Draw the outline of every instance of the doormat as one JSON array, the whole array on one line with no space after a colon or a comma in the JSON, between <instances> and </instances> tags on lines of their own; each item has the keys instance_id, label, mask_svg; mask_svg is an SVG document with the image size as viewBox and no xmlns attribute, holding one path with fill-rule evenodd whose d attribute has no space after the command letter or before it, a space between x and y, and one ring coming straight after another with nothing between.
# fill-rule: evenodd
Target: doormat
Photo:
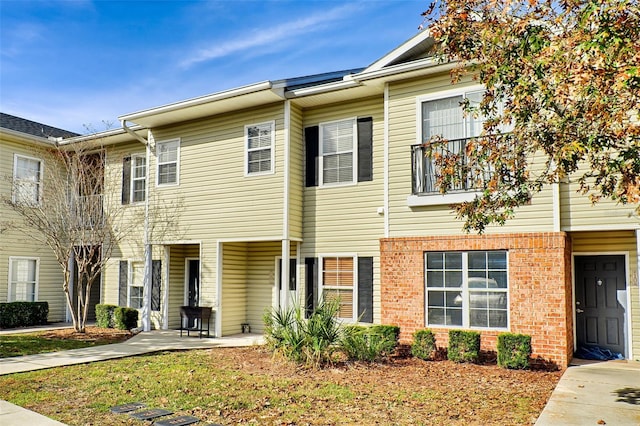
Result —
<instances>
[{"instance_id":1,"label":"doormat","mask_svg":"<svg viewBox=\"0 0 640 426\"><path fill-rule=\"evenodd\" d=\"M130 414L131 417L141 420L149 420L158 417L165 416L173 414L173 412L168 410L160 409L152 409L148 410L142 411Z\"/></svg>"},{"instance_id":2,"label":"doormat","mask_svg":"<svg viewBox=\"0 0 640 426\"><path fill-rule=\"evenodd\" d=\"M198 418L191 416L178 416L178 417L167 419L160 420L154 423L154 425L161 426L183 426L188 425L199 422Z\"/></svg>"},{"instance_id":3,"label":"doormat","mask_svg":"<svg viewBox=\"0 0 640 426\"><path fill-rule=\"evenodd\" d=\"M146 408L145 404L137 402L132 402L134 403L130 403L116 406L109 408L112 413L120 414L129 412L137 410L141 408Z\"/></svg>"}]
</instances>

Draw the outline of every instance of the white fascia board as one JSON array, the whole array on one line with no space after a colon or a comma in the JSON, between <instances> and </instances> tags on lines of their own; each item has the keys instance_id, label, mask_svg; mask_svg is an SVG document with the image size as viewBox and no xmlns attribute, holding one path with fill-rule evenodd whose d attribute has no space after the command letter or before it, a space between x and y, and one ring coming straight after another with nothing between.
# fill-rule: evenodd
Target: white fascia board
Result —
<instances>
[{"instance_id":1,"label":"white fascia board","mask_svg":"<svg viewBox=\"0 0 640 426\"><path fill-rule=\"evenodd\" d=\"M211 94L186 100L132 113L118 117L119 120L122 120L134 122L138 119L155 115L174 111L186 108L200 105L260 91L271 89L272 85L271 81L265 81L253 84Z\"/></svg>"},{"instance_id":2,"label":"white fascia board","mask_svg":"<svg viewBox=\"0 0 640 426\"><path fill-rule=\"evenodd\" d=\"M427 30L423 30L410 39L405 42L366 68L363 72L364 73L381 70L389 64L431 36L430 32Z\"/></svg>"},{"instance_id":3,"label":"white fascia board","mask_svg":"<svg viewBox=\"0 0 640 426\"><path fill-rule=\"evenodd\" d=\"M114 143L121 142L131 137L122 127L118 128L76 137L62 140L59 145L64 145L83 142L86 142L94 140L100 140L104 145ZM138 125L130 126L130 129L135 132L142 131L146 131L146 127Z\"/></svg>"},{"instance_id":4,"label":"white fascia board","mask_svg":"<svg viewBox=\"0 0 640 426\"><path fill-rule=\"evenodd\" d=\"M321 85L313 86L299 89L288 92L287 98L292 98L308 96L313 95L346 89L357 87L360 85L357 81L353 81L350 75L349 78L342 81L334 82Z\"/></svg>"},{"instance_id":5,"label":"white fascia board","mask_svg":"<svg viewBox=\"0 0 640 426\"><path fill-rule=\"evenodd\" d=\"M29 134L18 131L12 129L4 128L0 128L0 134L4 133L5 134L18 138L27 140L30 142L38 144L42 144L50 146L55 145L58 140L56 139L50 139Z\"/></svg>"},{"instance_id":6,"label":"white fascia board","mask_svg":"<svg viewBox=\"0 0 640 426\"><path fill-rule=\"evenodd\" d=\"M435 58L430 57L402 64L391 66L381 69L368 71L366 70L352 76L354 80L361 82L369 80L393 76L423 69L428 71L425 73L430 74L450 70L456 66L456 62L440 62Z\"/></svg>"}]
</instances>

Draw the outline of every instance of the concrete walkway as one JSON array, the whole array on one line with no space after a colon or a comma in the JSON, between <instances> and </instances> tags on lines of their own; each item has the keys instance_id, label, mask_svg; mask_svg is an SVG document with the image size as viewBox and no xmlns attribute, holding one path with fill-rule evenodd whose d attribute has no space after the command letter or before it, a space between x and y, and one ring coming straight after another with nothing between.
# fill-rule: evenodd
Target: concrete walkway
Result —
<instances>
[{"instance_id":1,"label":"concrete walkway","mask_svg":"<svg viewBox=\"0 0 640 426\"><path fill-rule=\"evenodd\" d=\"M242 334L219 338L204 338L181 336L178 330L156 330L150 332L140 333L122 343L99 346L48 353L0 359L0 375L12 374L62 366L93 362L126 357L167 350L205 349L219 347L233 347L250 346L264 343L264 337L259 334ZM10 403L6 401L0 400L0 425L5 426L59 426L64 424ZM7 334L11 331L6 331L1 334ZM44 331L42 329L28 331ZM26 332L25 329L18 332Z\"/></svg>"},{"instance_id":2,"label":"concrete walkway","mask_svg":"<svg viewBox=\"0 0 640 426\"><path fill-rule=\"evenodd\" d=\"M601 424L621 426L635 426L640 425L640 361L616 361L598 362L578 360L574 360L574 364L565 371L543 411L536 422L536 426L575 425L596 425Z\"/></svg>"}]
</instances>

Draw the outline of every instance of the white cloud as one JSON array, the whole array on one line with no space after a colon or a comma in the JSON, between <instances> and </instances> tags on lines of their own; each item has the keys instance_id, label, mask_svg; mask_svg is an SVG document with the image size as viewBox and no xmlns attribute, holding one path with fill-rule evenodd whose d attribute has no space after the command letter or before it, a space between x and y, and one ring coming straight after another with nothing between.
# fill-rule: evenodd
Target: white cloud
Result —
<instances>
[{"instance_id":1,"label":"white cloud","mask_svg":"<svg viewBox=\"0 0 640 426\"><path fill-rule=\"evenodd\" d=\"M287 40L325 28L327 24L331 23L346 17L350 14L355 13L358 6L354 4L347 4L300 19L272 27L253 31L249 35L220 43L213 41L209 43L214 47L199 49L186 57L180 64L184 69L199 63L227 56L254 48L268 45Z\"/></svg>"}]
</instances>

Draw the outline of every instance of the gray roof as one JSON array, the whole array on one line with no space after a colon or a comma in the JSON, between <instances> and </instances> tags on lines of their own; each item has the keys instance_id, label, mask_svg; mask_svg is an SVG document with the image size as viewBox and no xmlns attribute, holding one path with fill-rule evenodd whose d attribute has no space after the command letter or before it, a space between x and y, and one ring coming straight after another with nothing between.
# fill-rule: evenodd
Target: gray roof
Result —
<instances>
[{"instance_id":1,"label":"gray roof","mask_svg":"<svg viewBox=\"0 0 640 426\"><path fill-rule=\"evenodd\" d=\"M4 113L0 113L0 127L11 130L39 137L46 138L52 137L55 138L67 138L79 136L79 134L54 127L8 114Z\"/></svg>"}]
</instances>

